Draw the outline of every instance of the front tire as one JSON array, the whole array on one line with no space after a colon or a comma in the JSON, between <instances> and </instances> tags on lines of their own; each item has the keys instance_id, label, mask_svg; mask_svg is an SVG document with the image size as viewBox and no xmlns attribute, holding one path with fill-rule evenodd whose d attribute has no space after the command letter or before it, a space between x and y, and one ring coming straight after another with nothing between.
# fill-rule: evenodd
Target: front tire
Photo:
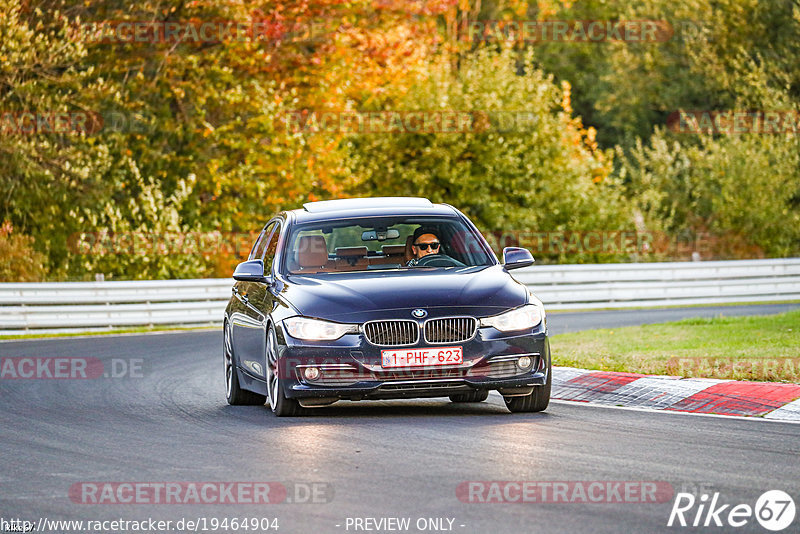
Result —
<instances>
[{"instance_id":1,"label":"front tire","mask_svg":"<svg viewBox=\"0 0 800 534\"><path fill-rule=\"evenodd\" d=\"M226 398L229 405L263 405L266 401L266 397L262 395L245 390L240 387L232 343L230 323L226 322L223 331L223 354L226 385Z\"/></svg>"},{"instance_id":2,"label":"front tire","mask_svg":"<svg viewBox=\"0 0 800 534\"><path fill-rule=\"evenodd\" d=\"M543 411L548 407L551 393L552 379L552 363L548 363L548 375L545 386L535 386L532 393L528 395L519 397L504 397L506 405L510 412L514 413L523 412L538 412Z\"/></svg>"},{"instance_id":3,"label":"front tire","mask_svg":"<svg viewBox=\"0 0 800 534\"><path fill-rule=\"evenodd\" d=\"M488 398L489 392L488 390L477 390L466 393L455 394L449 396L450 401L456 403L470 403L483 402Z\"/></svg>"},{"instance_id":4,"label":"front tire","mask_svg":"<svg viewBox=\"0 0 800 534\"><path fill-rule=\"evenodd\" d=\"M267 387L269 404L272 411L277 417L292 417L301 415L305 412L296 399L287 398L284 393L277 351L277 339L274 328L271 324L267 333L266 364L267 362Z\"/></svg>"}]
</instances>

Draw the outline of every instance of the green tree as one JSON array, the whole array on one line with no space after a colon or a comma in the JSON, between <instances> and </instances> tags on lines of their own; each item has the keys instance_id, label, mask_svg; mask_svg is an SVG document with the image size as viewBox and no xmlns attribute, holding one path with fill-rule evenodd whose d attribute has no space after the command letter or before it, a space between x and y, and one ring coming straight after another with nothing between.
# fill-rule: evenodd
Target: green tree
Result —
<instances>
[{"instance_id":1,"label":"green tree","mask_svg":"<svg viewBox=\"0 0 800 534\"><path fill-rule=\"evenodd\" d=\"M81 65L81 60L86 57L86 48L74 37L74 28L60 10L44 11L27 9L17 0L0 0L0 103L0 216L10 221L21 232L35 236L37 248L47 252L50 269L63 273L68 263L67 236L80 228L66 216L71 211L96 205L108 191L101 177L109 165L107 147L80 132L37 132L37 117L51 117L60 113L91 112L93 95L101 94L109 88L102 82L94 79L92 66Z\"/></svg>"},{"instance_id":2,"label":"green tree","mask_svg":"<svg viewBox=\"0 0 800 534\"><path fill-rule=\"evenodd\" d=\"M632 218L620 196L620 189L610 176L610 155L597 149L593 130L586 130L571 114L569 85L554 85L552 78L535 68L530 54L521 65L510 48L499 52L483 49L465 58L456 71L445 62L433 70L430 77L410 91L397 105L396 109L430 111L441 110L474 111L491 119L487 130L464 133L398 133L354 135L349 141L350 167L360 181L353 190L353 194L425 196L436 202L449 202L460 208L485 231L514 230L556 231L602 231L633 227ZM614 258L589 254L570 257L574 261L607 261ZM516 117L517 121L510 127L500 125L500 117Z\"/></svg>"}]
</instances>

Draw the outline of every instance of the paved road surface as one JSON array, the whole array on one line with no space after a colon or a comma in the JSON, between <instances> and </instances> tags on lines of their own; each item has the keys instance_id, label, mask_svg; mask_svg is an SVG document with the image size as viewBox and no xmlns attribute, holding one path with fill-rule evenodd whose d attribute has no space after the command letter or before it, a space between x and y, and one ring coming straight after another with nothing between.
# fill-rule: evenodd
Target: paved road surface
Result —
<instances>
[{"instance_id":1,"label":"paved road surface","mask_svg":"<svg viewBox=\"0 0 800 534\"><path fill-rule=\"evenodd\" d=\"M107 370L120 361L142 360L140 376L86 380L0 380L0 515L4 519L148 519L278 517L281 533L391 532L346 529L348 518L410 517L413 532L417 532L417 518L450 518L456 533L601 532L651 532L687 530L666 527L674 497L656 504L616 503L472 503L460 501L455 490L466 481L664 481L674 490L720 492L719 504L753 503L768 489L783 489L800 502L800 424L633 411L556 402L543 414L508 414L498 395L478 405L456 405L440 400L402 401L363 403L343 402L301 419L277 419L264 407L232 407L224 404L220 332L196 332L143 336L121 336L0 343L0 356L88 356L102 359ZM73 484L87 481L146 482L275 481L302 495L303 484L320 483L316 504L93 505L72 503L67 493ZM549 320L553 332L740 311L727 307L707 309L553 314ZM753 520L741 532L766 532ZM797 532L800 518L786 532Z\"/></svg>"}]
</instances>

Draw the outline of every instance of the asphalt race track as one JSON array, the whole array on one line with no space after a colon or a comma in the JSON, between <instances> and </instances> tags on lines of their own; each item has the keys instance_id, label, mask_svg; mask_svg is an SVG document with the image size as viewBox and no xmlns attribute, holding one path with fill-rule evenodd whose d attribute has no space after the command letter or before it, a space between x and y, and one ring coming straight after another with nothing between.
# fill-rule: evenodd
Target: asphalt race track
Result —
<instances>
[{"instance_id":1,"label":"asphalt race track","mask_svg":"<svg viewBox=\"0 0 800 534\"><path fill-rule=\"evenodd\" d=\"M468 481L652 481L669 483L674 493L719 494L719 504L754 504L763 491L778 489L800 498L800 424L629 410L556 402L543 414L509 414L495 393L484 404L458 405L442 400L393 401L364 403L341 402L300 419L276 419L266 407L233 407L225 404L220 331L142 335L0 342L1 357L88 357L102 359L104 370L121 376L83 380L0 380L0 517L28 520L152 519L159 520L244 518L278 518L279 533L391 532L523 533L534 532L603 532L626 533L671 531L766 532L753 518L743 527L667 528L674 495L657 503L618 502L474 503L456 490ZM209 482L278 482L288 489L287 499L278 504L84 504L70 499L69 488L82 482ZM785 305L551 314L548 320L552 332L669 320L698 315L774 313L800 305ZM378 529L364 518L411 518L408 530ZM800 517L785 531L797 533ZM685 515L691 522L698 506ZM308 488L321 490L310 498Z\"/></svg>"}]
</instances>

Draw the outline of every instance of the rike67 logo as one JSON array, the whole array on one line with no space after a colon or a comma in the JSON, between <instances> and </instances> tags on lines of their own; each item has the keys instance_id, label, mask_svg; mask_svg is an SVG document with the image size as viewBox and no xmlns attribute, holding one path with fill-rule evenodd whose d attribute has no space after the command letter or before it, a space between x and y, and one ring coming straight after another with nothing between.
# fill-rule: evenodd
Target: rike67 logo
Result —
<instances>
[{"instance_id":1,"label":"rike67 logo","mask_svg":"<svg viewBox=\"0 0 800 534\"><path fill-rule=\"evenodd\" d=\"M711 497L704 493L698 499L691 493L677 493L669 518L667 526L718 527L741 527L751 523L753 518L764 528L771 531L781 531L791 525L794 520L796 512L795 504L791 496L780 490L771 490L762 494L757 500L754 507L744 503L733 505L720 502L720 495L717 491Z\"/></svg>"}]
</instances>

